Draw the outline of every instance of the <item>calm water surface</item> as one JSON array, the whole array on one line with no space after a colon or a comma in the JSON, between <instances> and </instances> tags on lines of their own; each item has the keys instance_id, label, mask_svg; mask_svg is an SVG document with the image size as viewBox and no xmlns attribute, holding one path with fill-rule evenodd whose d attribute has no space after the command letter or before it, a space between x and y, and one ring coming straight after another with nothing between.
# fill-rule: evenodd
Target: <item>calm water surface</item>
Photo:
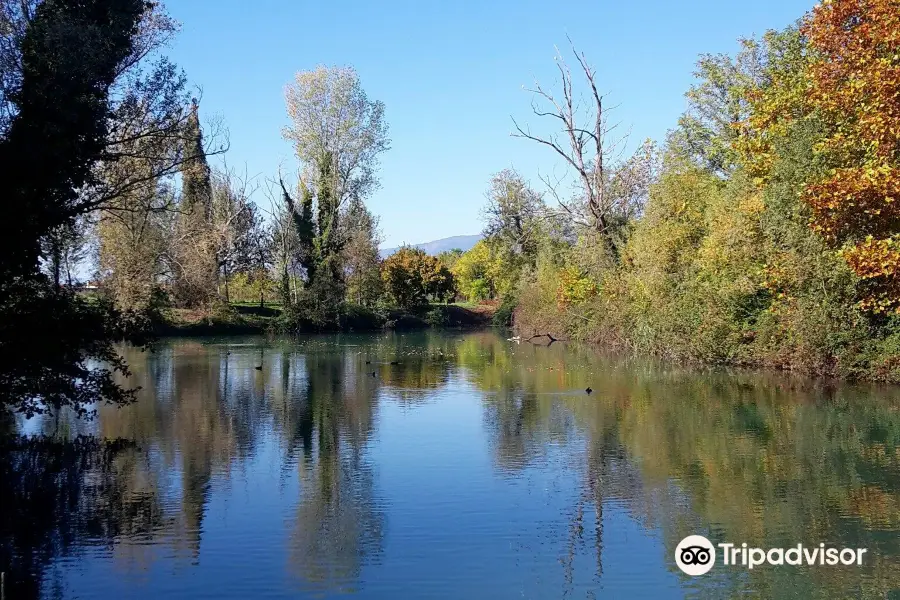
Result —
<instances>
[{"instance_id":1,"label":"calm water surface","mask_svg":"<svg viewBox=\"0 0 900 600\"><path fill-rule=\"evenodd\" d=\"M18 422L19 431L81 441L73 443L6 444L2 470L2 556L7 598L488 598L900 598L900 395L896 390L809 384L785 376L697 371L603 358L589 350L558 344L547 347L514 344L493 333L430 333L315 337L298 340L250 338L172 340L151 354L127 353L141 400L125 409L102 407L95 421L83 422L64 415ZM869 548L862 567L716 567L696 579L682 574L672 559L679 540L695 532L712 540L767 548L803 545ZM82 433L134 442L100 447L77 437Z\"/></svg>"}]
</instances>

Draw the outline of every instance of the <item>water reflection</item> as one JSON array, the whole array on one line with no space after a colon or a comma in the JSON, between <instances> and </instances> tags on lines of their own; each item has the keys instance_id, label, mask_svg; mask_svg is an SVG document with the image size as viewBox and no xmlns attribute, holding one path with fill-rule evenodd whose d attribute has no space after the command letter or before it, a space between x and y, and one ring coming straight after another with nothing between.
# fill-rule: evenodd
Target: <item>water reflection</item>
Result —
<instances>
[{"instance_id":1,"label":"water reflection","mask_svg":"<svg viewBox=\"0 0 900 600\"><path fill-rule=\"evenodd\" d=\"M39 596L42 577L49 563L60 555L74 552L77 546L84 544L101 544L122 536L130 536L148 531L154 524L152 499L135 495L120 475L122 465L135 455L134 445L122 440L102 442L80 436L64 444L45 437L23 438L8 435L0 448L3 458L0 488L3 540L0 553L7 589L11 598Z\"/></svg>"},{"instance_id":2,"label":"water reflection","mask_svg":"<svg viewBox=\"0 0 900 600\"><path fill-rule=\"evenodd\" d=\"M395 597L414 586L419 596L582 597L629 594L650 597L728 597L743 593L772 598L885 598L900 594L900 406L897 390L823 385L771 374L704 372L603 358L585 347L514 345L491 333L429 334L324 337L301 340L174 340L152 354L128 353L134 384L142 386L140 402L124 409L101 407L97 419L87 424L62 413L13 427L50 436L29 441L7 434L3 448L1 562L10 598L111 596L152 597L173 591L190 597L203 590L219 597L287 597L354 592L363 597ZM698 532L715 541L767 547L826 544L870 549L863 567L721 568L694 580L681 575L670 558L680 538ZM103 444L82 434L121 442Z\"/></svg>"}]
</instances>

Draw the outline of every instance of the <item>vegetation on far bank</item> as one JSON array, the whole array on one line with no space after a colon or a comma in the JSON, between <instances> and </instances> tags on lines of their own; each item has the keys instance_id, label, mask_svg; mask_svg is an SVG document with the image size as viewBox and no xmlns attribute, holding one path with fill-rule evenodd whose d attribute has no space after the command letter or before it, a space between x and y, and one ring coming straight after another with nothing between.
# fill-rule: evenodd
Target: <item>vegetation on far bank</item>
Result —
<instances>
[{"instance_id":1,"label":"vegetation on far bank","mask_svg":"<svg viewBox=\"0 0 900 600\"><path fill-rule=\"evenodd\" d=\"M626 160L615 160L616 143L608 138L606 105L596 90L595 72L578 52L574 75L560 56L561 91L536 88L536 115L554 120L560 133L543 137L516 123L519 136L551 148L568 163L578 189L569 196L556 185L541 195L512 170L500 173L490 185L484 241L458 259L457 272L477 274L472 291L514 307L515 325L525 336L538 332L593 341L609 348L691 361L766 366L817 374L900 382L900 12L893 0L827 0L784 31L770 31L760 39L744 40L737 56L704 55L698 63L696 84L687 92L688 108L661 146L649 141ZM578 80L593 110L577 113Z\"/></svg>"},{"instance_id":2,"label":"vegetation on far bank","mask_svg":"<svg viewBox=\"0 0 900 600\"><path fill-rule=\"evenodd\" d=\"M561 91L535 86L535 119L554 125L548 133L514 121L516 136L540 144L568 166L570 178L538 190L512 169L499 172L488 183L484 239L466 253L452 250L435 257L406 246L382 261L379 223L365 203L377 186L378 158L391 147L384 104L367 96L353 67L323 67L297 73L284 92L289 125L282 134L293 146L296 163L257 179L209 161L229 147L222 123L201 124L201 101L191 95L186 76L163 54L178 28L159 3L142 0L0 0L0 62L7 67L0 82L0 162L6 169L0 192L18 216L0 221L0 402L29 414L65 404L80 410L98 401L127 402L134 397L114 375L129 373L114 344L122 340L145 346L160 316L173 309L195 323L233 320L249 329L273 318L283 331L319 331L382 322L389 327L414 321L442 323L464 318L452 309L419 308L455 300L497 302L494 323L514 323L524 334L545 333L596 341L608 347L703 362L765 365L833 375L900 381L900 41L900 16L895 0L827 0L788 29L745 41L737 56L702 55L688 99L688 109L661 145L648 140L624 160L595 71L577 50L575 72L558 56ZM256 301L281 303L277 318L220 306ZM88 263L93 268L93 299L79 295L73 273Z\"/></svg>"},{"instance_id":3,"label":"vegetation on far bank","mask_svg":"<svg viewBox=\"0 0 900 600\"><path fill-rule=\"evenodd\" d=\"M221 305L215 310L169 309L162 312L154 325L155 333L164 336L254 334L287 334L316 333L326 331L352 331L409 330L429 328L455 328L462 329L488 327L494 324L497 305L489 302L475 303L428 304L404 309L384 307L371 308L355 305L345 307L340 320L329 327L318 327L311 323L299 323L286 317L282 305L264 305L245 303L234 303L230 305Z\"/></svg>"}]
</instances>

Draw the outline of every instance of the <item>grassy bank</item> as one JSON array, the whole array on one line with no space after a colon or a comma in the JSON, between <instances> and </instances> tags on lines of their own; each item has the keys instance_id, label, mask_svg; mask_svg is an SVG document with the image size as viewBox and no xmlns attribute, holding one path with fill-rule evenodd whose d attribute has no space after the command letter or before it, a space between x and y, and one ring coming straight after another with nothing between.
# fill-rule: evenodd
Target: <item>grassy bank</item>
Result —
<instances>
[{"instance_id":1,"label":"grassy bank","mask_svg":"<svg viewBox=\"0 0 900 600\"><path fill-rule=\"evenodd\" d=\"M496 310L495 306L465 303L451 304L434 304L408 309L386 309L380 310L352 305L346 307L337 326L325 328L288 322L280 305L267 305L262 307L245 303L234 303L211 311L180 309L168 309L155 331L162 336L205 335L227 335L277 333L313 333L323 331L364 331L425 329L430 327L451 328L478 328L490 326Z\"/></svg>"}]
</instances>

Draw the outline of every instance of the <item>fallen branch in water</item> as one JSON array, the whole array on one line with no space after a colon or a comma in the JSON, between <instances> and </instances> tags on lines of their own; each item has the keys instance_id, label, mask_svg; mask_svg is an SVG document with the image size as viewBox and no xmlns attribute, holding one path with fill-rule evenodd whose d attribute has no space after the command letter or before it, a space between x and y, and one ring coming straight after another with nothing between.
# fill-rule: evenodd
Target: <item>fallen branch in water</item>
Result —
<instances>
[{"instance_id":1,"label":"fallen branch in water","mask_svg":"<svg viewBox=\"0 0 900 600\"><path fill-rule=\"evenodd\" d=\"M524 340L530 343L533 343L532 340L545 337L549 340L548 346L555 342L560 341L565 341L567 340L556 339L553 335L549 333L545 333L541 334L536 333Z\"/></svg>"}]
</instances>

